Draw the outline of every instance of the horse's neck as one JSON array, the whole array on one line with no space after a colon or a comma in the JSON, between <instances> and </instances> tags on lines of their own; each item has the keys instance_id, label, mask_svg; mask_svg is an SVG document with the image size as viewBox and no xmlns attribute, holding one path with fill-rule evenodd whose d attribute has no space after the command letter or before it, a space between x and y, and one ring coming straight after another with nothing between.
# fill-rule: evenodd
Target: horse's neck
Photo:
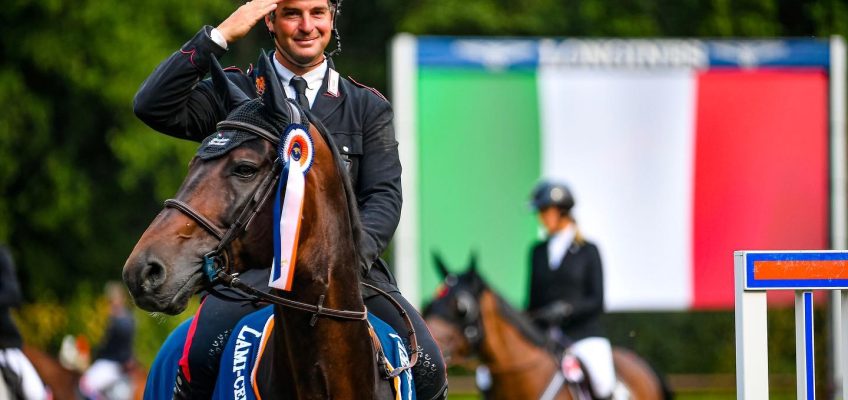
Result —
<instances>
[{"instance_id":1,"label":"horse's neck","mask_svg":"<svg viewBox=\"0 0 848 400\"><path fill-rule=\"evenodd\" d=\"M537 364L549 364L554 362L546 350L533 343L521 333L519 329L506 317L501 312L496 295L490 291L485 291L480 298L480 309L482 322L483 338L480 348L480 356L493 372L503 371L516 372L520 370L529 369Z\"/></svg>"},{"instance_id":2,"label":"horse's neck","mask_svg":"<svg viewBox=\"0 0 848 400\"><path fill-rule=\"evenodd\" d=\"M302 311L287 309L277 306L275 310L275 375L281 381L289 380L288 398L329 397L341 398L366 393L368 381L373 386L374 374L372 350L365 321L342 320L320 317L311 325L313 315ZM347 208L341 186L337 188L332 182L322 187L322 196L308 196L304 205L304 219L301 224L300 239L292 291L284 296L315 305L323 295L323 307L351 311L363 311L364 307L359 288L359 264ZM306 179L323 179L311 176Z\"/></svg>"},{"instance_id":3,"label":"horse's neck","mask_svg":"<svg viewBox=\"0 0 848 400\"><path fill-rule=\"evenodd\" d=\"M315 326L311 325L313 314L276 306L275 314L273 375L276 389L282 396L274 398L297 399L350 398L370 398L367 394L374 386L375 370L366 322L319 317L315 321ZM330 285L321 284L311 287L294 286L294 291L309 292L304 296L292 296L302 301L313 303L322 294L326 296L323 306L342 310L361 311L364 307L356 283L358 279L346 282L335 278L330 274Z\"/></svg>"},{"instance_id":4,"label":"horse's neck","mask_svg":"<svg viewBox=\"0 0 848 400\"><path fill-rule=\"evenodd\" d=\"M315 299L324 294L326 307L359 311L363 308L359 285L359 273L358 250L355 246L351 223L341 182L336 183L339 177L333 177L332 183L323 186L324 196L314 196L305 200L304 209L304 219L301 224L300 238L294 284L297 292L305 294L307 302L311 295ZM320 176L315 179L328 179Z\"/></svg>"}]
</instances>

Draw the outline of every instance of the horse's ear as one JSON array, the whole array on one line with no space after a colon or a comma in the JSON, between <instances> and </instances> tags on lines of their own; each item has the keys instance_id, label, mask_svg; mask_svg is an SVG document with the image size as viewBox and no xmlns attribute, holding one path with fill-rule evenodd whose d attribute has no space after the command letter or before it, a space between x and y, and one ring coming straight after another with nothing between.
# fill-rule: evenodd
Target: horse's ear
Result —
<instances>
[{"instance_id":1,"label":"horse's ear","mask_svg":"<svg viewBox=\"0 0 848 400\"><path fill-rule=\"evenodd\" d=\"M286 121L290 121L290 111L286 103L286 94L276 73L275 68L267 53L263 50L257 64L257 87L266 109L270 112L272 117Z\"/></svg>"},{"instance_id":2,"label":"horse's ear","mask_svg":"<svg viewBox=\"0 0 848 400\"><path fill-rule=\"evenodd\" d=\"M478 254L478 253L476 249L471 251L469 262L469 272L476 274L477 274L478 270L477 264Z\"/></svg>"},{"instance_id":3,"label":"horse's ear","mask_svg":"<svg viewBox=\"0 0 848 400\"><path fill-rule=\"evenodd\" d=\"M433 251L433 257L436 268L440 275L443 280L450 274L440 255L435 251Z\"/></svg>"},{"instance_id":4,"label":"horse's ear","mask_svg":"<svg viewBox=\"0 0 848 400\"><path fill-rule=\"evenodd\" d=\"M241 89L226 77L226 73L223 69L218 61L215 57L211 57L210 66L210 72L214 89L216 94L222 101L225 106L227 114L242 104L250 100L250 97L245 94Z\"/></svg>"}]
</instances>

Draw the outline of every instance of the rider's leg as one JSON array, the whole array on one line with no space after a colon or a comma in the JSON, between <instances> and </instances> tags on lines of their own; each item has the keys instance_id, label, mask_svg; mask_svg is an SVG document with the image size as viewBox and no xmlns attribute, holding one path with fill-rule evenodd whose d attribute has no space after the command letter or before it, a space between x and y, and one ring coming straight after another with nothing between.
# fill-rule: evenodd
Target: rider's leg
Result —
<instances>
[{"instance_id":1,"label":"rider's leg","mask_svg":"<svg viewBox=\"0 0 848 400\"><path fill-rule=\"evenodd\" d=\"M112 360L98 359L89 367L80 379L79 387L82 394L88 398L99 398L104 390L116 383L121 378L122 372L122 367L120 363Z\"/></svg>"},{"instance_id":2,"label":"rider's leg","mask_svg":"<svg viewBox=\"0 0 848 400\"><path fill-rule=\"evenodd\" d=\"M570 351L579 359L588 372L591 387L596 397L601 398L609 398L613 393L616 381L612 355L612 350L611 345L608 339L601 337L589 337L577 341L570 347Z\"/></svg>"},{"instance_id":3,"label":"rider's leg","mask_svg":"<svg viewBox=\"0 0 848 400\"><path fill-rule=\"evenodd\" d=\"M421 354L416 365L412 368L416 391L416 397L420 400L442 399L447 397L447 377L445 363L440 350L417 310L402 296L388 273L379 267L377 263L369 272L366 282L373 284L388 292L404 309L412 321ZM365 304L369 311L394 328L406 342L408 328L403 318L393 304L386 297L365 292Z\"/></svg>"},{"instance_id":4,"label":"rider's leg","mask_svg":"<svg viewBox=\"0 0 848 400\"><path fill-rule=\"evenodd\" d=\"M233 328L243 317L260 309L260 305L246 301L235 301L208 295L204 299L195 316L196 323L187 338L183 349L175 384L174 399L204 399L212 397L218 375L221 355L226 345ZM255 287L266 284L270 273L268 269L249 269L239 275L240 280ZM220 287L216 290L223 295L241 299L235 290Z\"/></svg>"},{"instance_id":5,"label":"rider's leg","mask_svg":"<svg viewBox=\"0 0 848 400\"><path fill-rule=\"evenodd\" d=\"M47 392L44 385L35 369L29 360L19 348L9 348L0 351L0 363L9 368L20 377L22 390L23 394L26 399L47 399Z\"/></svg>"}]
</instances>

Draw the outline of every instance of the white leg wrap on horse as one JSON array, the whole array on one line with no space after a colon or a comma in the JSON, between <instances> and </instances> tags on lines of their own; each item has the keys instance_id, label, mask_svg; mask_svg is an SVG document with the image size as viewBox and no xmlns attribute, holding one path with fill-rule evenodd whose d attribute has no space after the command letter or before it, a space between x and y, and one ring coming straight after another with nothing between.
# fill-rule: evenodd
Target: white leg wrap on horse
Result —
<instances>
[{"instance_id":1,"label":"white leg wrap on horse","mask_svg":"<svg viewBox=\"0 0 848 400\"><path fill-rule=\"evenodd\" d=\"M29 360L19 348L8 348L10 349L0 350L0 363L10 369L21 378L23 393L26 399L35 399L39 400L47 398L47 393L43 384L39 376Z\"/></svg>"},{"instance_id":2,"label":"white leg wrap on horse","mask_svg":"<svg viewBox=\"0 0 848 400\"><path fill-rule=\"evenodd\" d=\"M602 398L609 397L613 392L616 383L611 344L608 339L600 337L589 337L576 342L568 349L576 356L577 356L586 369L588 373L592 388L596 396Z\"/></svg>"}]
</instances>

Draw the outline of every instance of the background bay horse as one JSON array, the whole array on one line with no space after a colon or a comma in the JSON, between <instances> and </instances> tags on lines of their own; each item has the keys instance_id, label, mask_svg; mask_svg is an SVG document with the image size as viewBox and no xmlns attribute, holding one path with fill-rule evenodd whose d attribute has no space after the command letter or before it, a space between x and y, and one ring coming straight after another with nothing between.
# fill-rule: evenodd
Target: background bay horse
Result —
<instances>
[{"instance_id":1,"label":"background bay horse","mask_svg":"<svg viewBox=\"0 0 848 400\"><path fill-rule=\"evenodd\" d=\"M492 386L486 398L497 399L540 399L560 369L557 359L548 349L545 337L528 318L511 306L490 287L477 272L474 257L468 270L460 274L451 274L437 256L436 265L444 280L435 298L425 311L425 321L439 344L449 364L456 365L465 365L469 356L476 355L488 368L492 377ZM663 399L665 395L661 382L650 367L635 354L627 350L613 347L613 356L617 377L632 399L641 400ZM572 399L576 397L564 385L552 399Z\"/></svg>"},{"instance_id":2,"label":"background bay horse","mask_svg":"<svg viewBox=\"0 0 848 400\"><path fill-rule=\"evenodd\" d=\"M218 126L219 133L207 139L190 164L188 173L174 199L170 200L144 233L124 266L124 279L137 304L144 309L174 314L183 310L191 296L205 285L204 260L211 259L227 273L271 265L273 256L272 230L273 194L282 167L277 162L279 145L285 127L297 122L306 123L304 114L287 100L269 59L264 54L259 61L257 84L261 98L250 100L229 81L213 58L213 82L218 92L234 110ZM272 355L261 360L257 381L263 398L310 399L361 399L387 398L392 395L388 382L380 378L369 336L359 285L358 237L360 229L354 194L329 135L313 120L307 127L314 145L313 163L307 174L295 269L291 291L274 293L285 300L298 302L319 311L287 310L275 304L273 336L267 341ZM208 155L210 139L226 142L218 154ZM331 316L331 311L357 316L346 320Z\"/></svg>"},{"instance_id":3,"label":"background bay horse","mask_svg":"<svg viewBox=\"0 0 848 400\"><path fill-rule=\"evenodd\" d=\"M49 354L34 347L25 345L22 349L23 352L33 365L41 378L43 383L50 389L54 400L76 400L79 398L78 389L81 373L64 367L58 360ZM138 364L134 364L126 373L132 387L132 399L140 400L143 396L147 376L146 372Z\"/></svg>"}]
</instances>

